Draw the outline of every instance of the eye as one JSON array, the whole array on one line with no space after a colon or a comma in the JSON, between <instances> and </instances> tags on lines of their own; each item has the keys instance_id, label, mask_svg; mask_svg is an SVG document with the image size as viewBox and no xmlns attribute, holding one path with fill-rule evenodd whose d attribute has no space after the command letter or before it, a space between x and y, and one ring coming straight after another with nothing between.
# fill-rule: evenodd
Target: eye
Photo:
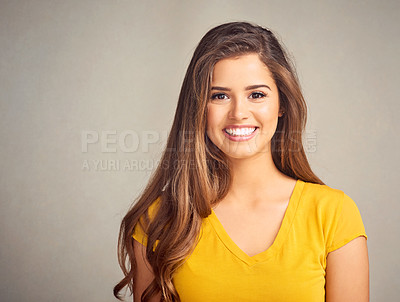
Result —
<instances>
[{"instance_id":1,"label":"eye","mask_svg":"<svg viewBox=\"0 0 400 302\"><path fill-rule=\"evenodd\" d=\"M261 92L253 92L250 96L250 98L254 99L258 99L266 97L266 94L265 94Z\"/></svg>"},{"instance_id":2,"label":"eye","mask_svg":"<svg viewBox=\"0 0 400 302\"><path fill-rule=\"evenodd\" d=\"M228 99L228 96L226 94L222 93L216 93L212 95L211 96L211 100L223 100Z\"/></svg>"}]
</instances>

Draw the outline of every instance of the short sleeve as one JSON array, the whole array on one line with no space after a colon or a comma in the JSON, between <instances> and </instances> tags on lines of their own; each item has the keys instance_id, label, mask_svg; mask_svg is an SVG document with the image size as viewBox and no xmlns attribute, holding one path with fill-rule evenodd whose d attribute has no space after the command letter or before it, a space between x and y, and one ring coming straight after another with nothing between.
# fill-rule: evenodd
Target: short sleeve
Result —
<instances>
[{"instance_id":1,"label":"short sleeve","mask_svg":"<svg viewBox=\"0 0 400 302\"><path fill-rule=\"evenodd\" d=\"M147 246L147 234L145 231L146 227L145 226L144 219L144 215L142 215L139 220L137 224L135 225L134 230L132 236L135 240L142 244L142 245ZM156 211L159 205L160 199L161 198L157 198L150 206L148 209L149 219L151 220L155 217ZM154 251L158 243L157 239L156 242L153 248Z\"/></svg>"},{"instance_id":2,"label":"short sleeve","mask_svg":"<svg viewBox=\"0 0 400 302\"><path fill-rule=\"evenodd\" d=\"M339 212L340 213L336 227L333 240L331 246L327 250L328 253L337 249L343 246L352 240L360 236L364 236L367 240L367 237L361 215L358 208L356 204L348 195L344 194L343 200L341 208Z\"/></svg>"}]
</instances>

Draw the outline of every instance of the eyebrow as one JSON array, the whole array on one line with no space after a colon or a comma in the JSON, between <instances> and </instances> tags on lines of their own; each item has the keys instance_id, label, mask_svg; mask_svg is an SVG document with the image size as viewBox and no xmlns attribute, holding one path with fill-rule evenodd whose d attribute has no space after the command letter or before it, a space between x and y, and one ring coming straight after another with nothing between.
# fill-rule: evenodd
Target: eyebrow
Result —
<instances>
[{"instance_id":1,"label":"eyebrow","mask_svg":"<svg viewBox=\"0 0 400 302\"><path fill-rule=\"evenodd\" d=\"M266 87L267 88L271 91L272 91L270 87L268 85L262 84L258 84L260 85L253 85L245 87L245 90L250 90L262 87ZM217 86L213 86L212 88L211 86L211 90L218 90L227 91L231 91L231 89L224 87Z\"/></svg>"}]
</instances>

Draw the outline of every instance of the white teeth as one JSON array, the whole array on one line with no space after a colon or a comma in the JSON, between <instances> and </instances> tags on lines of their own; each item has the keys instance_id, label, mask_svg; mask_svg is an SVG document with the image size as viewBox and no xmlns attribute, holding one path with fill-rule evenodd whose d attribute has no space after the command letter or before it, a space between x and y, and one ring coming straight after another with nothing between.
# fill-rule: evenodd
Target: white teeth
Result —
<instances>
[{"instance_id":1,"label":"white teeth","mask_svg":"<svg viewBox=\"0 0 400 302\"><path fill-rule=\"evenodd\" d=\"M232 136L247 136L253 133L256 129L255 127L251 128L227 128L225 129L226 133L227 133Z\"/></svg>"}]
</instances>

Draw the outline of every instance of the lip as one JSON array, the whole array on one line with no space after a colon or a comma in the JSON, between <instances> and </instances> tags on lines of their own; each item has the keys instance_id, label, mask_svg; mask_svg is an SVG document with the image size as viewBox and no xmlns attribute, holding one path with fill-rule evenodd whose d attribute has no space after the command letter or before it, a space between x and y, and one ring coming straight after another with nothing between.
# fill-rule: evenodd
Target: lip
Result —
<instances>
[{"instance_id":1,"label":"lip","mask_svg":"<svg viewBox=\"0 0 400 302\"><path fill-rule=\"evenodd\" d=\"M259 129L259 127L252 125L229 125L222 130L223 133L229 140L237 142L247 141L251 139L258 133ZM256 128L250 135L246 136L231 136L224 130L228 128Z\"/></svg>"},{"instance_id":2,"label":"lip","mask_svg":"<svg viewBox=\"0 0 400 302\"><path fill-rule=\"evenodd\" d=\"M257 126L253 125L228 125L223 129L232 128L258 128Z\"/></svg>"}]
</instances>

